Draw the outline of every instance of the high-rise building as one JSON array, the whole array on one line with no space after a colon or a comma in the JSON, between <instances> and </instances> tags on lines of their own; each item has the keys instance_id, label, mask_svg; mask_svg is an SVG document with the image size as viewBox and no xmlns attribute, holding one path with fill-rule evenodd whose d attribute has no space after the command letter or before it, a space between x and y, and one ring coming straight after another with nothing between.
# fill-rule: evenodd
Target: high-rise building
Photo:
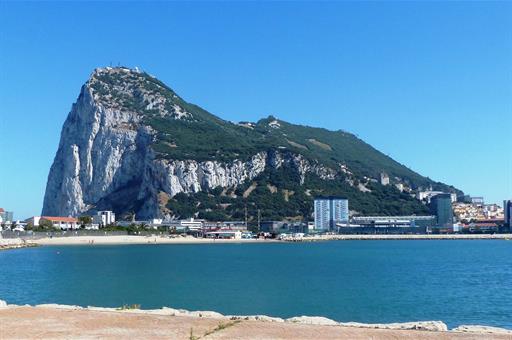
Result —
<instances>
[{"instance_id":1,"label":"high-rise building","mask_svg":"<svg viewBox=\"0 0 512 340\"><path fill-rule=\"evenodd\" d=\"M319 197L315 198L314 206L315 230L334 230L336 226L336 223L344 223L348 222L349 218L348 199L340 197L328 196L330 197Z\"/></svg>"},{"instance_id":2,"label":"high-rise building","mask_svg":"<svg viewBox=\"0 0 512 340\"><path fill-rule=\"evenodd\" d=\"M432 212L436 216L437 222L437 227L453 227L453 213L451 195L444 193L443 194L439 194L431 198L431 202L430 204Z\"/></svg>"},{"instance_id":3,"label":"high-rise building","mask_svg":"<svg viewBox=\"0 0 512 340\"><path fill-rule=\"evenodd\" d=\"M505 199L503 209L504 207L504 216L505 226L506 226L512 229L512 200L506 200Z\"/></svg>"},{"instance_id":4,"label":"high-rise building","mask_svg":"<svg viewBox=\"0 0 512 340\"><path fill-rule=\"evenodd\" d=\"M0 208L0 223L8 223L6 224L12 223L13 219L13 212L6 211L2 208Z\"/></svg>"}]
</instances>

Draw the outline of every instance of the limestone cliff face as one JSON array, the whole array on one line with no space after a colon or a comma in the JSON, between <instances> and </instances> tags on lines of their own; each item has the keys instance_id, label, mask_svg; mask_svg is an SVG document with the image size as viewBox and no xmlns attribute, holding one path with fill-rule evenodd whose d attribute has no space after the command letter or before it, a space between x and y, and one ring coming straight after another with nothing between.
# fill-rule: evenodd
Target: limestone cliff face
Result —
<instances>
[{"instance_id":1,"label":"limestone cliff face","mask_svg":"<svg viewBox=\"0 0 512 340\"><path fill-rule=\"evenodd\" d=\"M240 204L244 204L254 211L261 210L264 218L284 218L310 215L312 210L312 196L325 194L348 195L351 205L369 213L406 214L426 212L424 206L412 196L414 190L433 185L442 190L454 189L421 176L379 152L350 133L295 125L269 117L254 123L246 122L237 124L223 120L195 105L188 103L162 82L146 73L121 67L96 69L83 87L63 126L59 146L49 174L42 211L44 215L75 216L100 210L114 210L117 214L136 213L138 219L177 216L181 217L212 213L214 218L240 218ZM404 194L400 196L400 206L381 199L384 195L398 197L399 193L387 188L385 193L376 179L383 172L389 173L392 184L399 185ZM185 208L190 202L194 202L195 212ZM185 197L179 193L191 194Z\"/></svg>"},{"instance_id":2,"label":"limestone cliff face","mask_svg":"<svg viewBox=\"0 0 512 340\"><path fill-rule=\"evenodd\" d=\"M160 116L169 116L173 119L195 119L185 109L175 104L166 105L166 99L151 93L141 93L140 88L127 86L139 74L135 71L123 69L98 69L83 87L77 101L73 106L63 126L58 150L49 174L43 207L42 215L75 216L92 210L113 209L119 212L135 211L140 218L163 217L167 212L159 197L163 195L169 198L179 193L193 193L219 187L232 188L256 177L268 167L277 168L284 166L293 167L300 175L302 184L307 172L313 172L324 178L334 178L337 172L317 164L312 164L302 156L286 151L269 151L255 153L248 161L234 160L230 162L164 159L158 158L152 148L152 143L156 137L156 132L143 121L144 115L126 106L118 97L142 96L148 110L158 109ZM101 82L104 74L117 73L128 78L118 90L121 94L114 97L102 91Z\"/></svg>"},{"instance_id":3,"label":"limestone cliff face","mask_svg":"<svg viewBox=\"0 0 512 340\"><path fill-rule=\"evenodd\" d=\"M86 84L82 89L79 97L64 124L58 150L49 174L43 207L43 215L77 215L92 208L102 198L133 181L137 181L144 169L149 150L147 147L151 140L151 131L147 126L137 125L139 117L134 113L104 107L96 102L93 92Z\"/></svg>"},{"instance_id":4,"label":"limestone cliff face","mask_svg":"<svg viewBox=\"0 0 512 340\"><path fill-rule=\"evenodd\" d=\"M158 196L162 193L168 197L172 197L179 193L193 193L219 188L234 188L253 179L269 168L278 169L284 166L289 167L298 172L303 183L308 172L314 173L324 179L335 179L336 171L317 164L312 165L300 155L271 151L255 154L249 161L243 162L239 160L228 163L213 161L200 162L193 160L176 160L148 159L142 180L142 185L137 199L144 200L143 206L139 211L140 216L166 216L167 210L159 203Z\"/></svg>"}]
</instances>

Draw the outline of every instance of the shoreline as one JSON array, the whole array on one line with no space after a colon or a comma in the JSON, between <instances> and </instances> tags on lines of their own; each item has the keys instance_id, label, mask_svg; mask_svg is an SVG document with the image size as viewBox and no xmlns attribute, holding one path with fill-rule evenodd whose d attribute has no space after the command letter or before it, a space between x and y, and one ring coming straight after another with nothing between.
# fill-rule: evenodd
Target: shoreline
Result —
<instances>
[{"instance_id":1,"label":"shoreline","mask_svg":"<svg viewBox=\"0 0 512 340\"><path fill-rule=\"evenodd\" d=\"M158 236L119 235L111 236L107 235L97 236L71 236L47 238L28 240L28 242L38 245L114 245L137 244L225 244L229 243L242 244L246 244L296 242L318 242L329 241L368 240L512 240L512 234L448 234L444 235L326 235L287 240L267 239L220 239L185 237L178 237L174 238Z\"/></svg>"},{"instance_id":2,"label":"shoreline","mask_svg":"<svg viewBox=\"0 0 512 340\"><path fill-rule=\"evenodd\" d=\"M248 243L281 242L276 240L244 239L215 239L203 238L185 237L173 238L158 236L117 235L113 236L107 236L73 236L46 238L32 240L35 244L44 246L45 245L127 245L131 244L135 245L150 244L213 244L238 243L236 244Z\"/></svg>"},{"instance_id":3,"label":"shoreline","mask_svg":"<svg viewBox=\"0 0 512 340\"><path fill-rule=\"evenodd\" d=\"M442 321L426 321L380 324L369 324L350 322L338 322L324 317L314 316L300 316L285 319L263 315L224 315L211 311L190 311L165 307L151 310L133 309L127 306L119 308L85 307L68 305L44 304L33 306L9 305L0 299L0 330L5 338L76 338L133 336L156 337L164 334L169 337L189 340L192 333L208 338L227 339L237 338L242 339L263 338L296 339L320 338L344 338L365 339L369 338L390 339L402 338L417 339L451 339L455 338L468 339L511 339L512 330L488 326L462 325L449 330Z\"/></svg>"},{"instance_id":4,"label":"shoreline","mask_svg":"<svg viewBox=\"0 0 512 340\"><path fill-rule=\"evenodd\" d=\"M346 240L512 240L512 234L507 234L402 234L353 234L323 235L318 237L306 238L302 241L317 241L337 240L341 241Z\"/></svg>"},{"instance_id":5,"label":"shoreline","mask_svg":"<svg viewBox=\"0 0 512 340\"><path fill-rule=\"evenodd\" d=\"M444 234L392 235L388 234L358 235L325 235L291 239L277 240L279 239L225 239L197 238L190 236L173 238L159 235L151 236L127 235L102 235L80 236L58 236L35 239L29 238L20 238L6 239L0 238L0 250L16 249L21 248L38 246L59 245L116 245L169 244L248 244L302 242L346 241L355 240L361 241L370 240L441 240L503 240L512 241L512 234Z\"/></svg>"}]
</instances>

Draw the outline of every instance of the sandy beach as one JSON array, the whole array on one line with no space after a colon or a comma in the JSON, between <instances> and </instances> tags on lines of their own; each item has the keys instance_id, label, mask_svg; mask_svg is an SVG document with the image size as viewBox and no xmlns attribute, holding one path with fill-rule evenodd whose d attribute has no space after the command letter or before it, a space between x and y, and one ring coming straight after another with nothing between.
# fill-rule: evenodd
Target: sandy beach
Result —
<instances>
[{"instance_id":1,"label":"sandy beach","mask_svg":"<svg viewBox=\"0 0 512 340\"><path fill-rule=\"evenodd\" d=\"M250 243L273 242L277 242L274 240L247 239L216 239L206 238L184 237L178 237L174 238L158 236L117 235L110 236L106 235L104 236L79 236L59 237L35 239L32 242L39 245L112 245L135 244L205 244L228 243Z\"/></svg>"},{"instance_id":2,"label":"sandy beach","mask_svg":"<svg viewBox=\"0 0 512 340\"><path fill-rule=\"evenodd\" d=\"M298 239L279 240L275 239L224 239L196 238L191 236L181 237L183 236L171 237L158 235L150 236L126 235L102 235L80 236L60 236L40 238L22 238L4 239L0 238L0 250L14 249L42 245L116 245L139 244L217 244L234 243L239 244L289 242L316 242L329 241L362 240L505 240L512 241L512 234L447 234L445 235L325 235L306 237Z\"/></svg>"},{"instance_id":3,"label":"sandy beach","mask_svg":"<svg viewBox=\"0 0 512 340\"><path fill-rule=\"evenodd\" d=\"M72 236L35 239L28 241L39 245L87 245L142 244L207 244L230 243L238 243L242 244L247 243L278 242L306 242L342 240L474 240L483 239L506 240L512 240L512 234L473 234L469 235L463 234L450 234L446 235L325 235L310 237L288 241L281 241L274 239L218 239L187 237L178 237L172 238L158 235L154 236L121 235L87 236Z\"/></svg>"},{"instance_id":4,"label":"sandy beach","mask_svg":"<svg viewBox=\"0 0 512 340\"><path fill-rule=\"evenodd\" d=\"M2 339L40 339L44 338L61 339L119 338L152 339L331 339L505 339L512 339L512 333L506 330L493 328L466 326L450 331L436 329L443 323L433 322L380 325L349 325L338 324L331 320L319 317L302 317L285 320L261 316L257 317L241 317L223 316L214 312L190 312L168 308L157 310L117 310L113 308L105 308L50 305L24 306L5 305L0 308L0 334Z\"/></svg>"}]
</instances>

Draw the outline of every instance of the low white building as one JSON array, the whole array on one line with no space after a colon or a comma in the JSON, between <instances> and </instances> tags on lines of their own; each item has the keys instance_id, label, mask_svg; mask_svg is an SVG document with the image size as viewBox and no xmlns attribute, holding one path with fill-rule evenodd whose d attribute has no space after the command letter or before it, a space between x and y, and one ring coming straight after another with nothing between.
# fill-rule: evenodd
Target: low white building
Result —
<instances>
[{"instance_id":1,"label":"low white building","mask_svg":"<svg viewBox=\"0 0 512 340\"><path fill-rule=\"evenodd\" d=\"M67 230L68 229L79 229L78 219L71 217L46 216L34 216L26 220L27 223L31 223L34 227L38 227L43 220L51 222L53 227L57 229Z\"/></svg>"},{"instance_id":2,"label":"low white building","mask_svg":"<svg viewBox=\"0 0 512 340\"><path fill-rule=\"evenodd\" d=\"M111 211L98 211L96 215L94 216L93 217L93 222L94 224L98 224L100 226L104 226L111 225L115 223L115 214Z\"/></svg>"},{"instance_id":3,"label":"low white building","mask_svg":"<svg viewBox=\"0 0 512 340\"><path fill-rule=\"evenodd\" d=\"M193 218L189 218L191 219L169 221L171 222L167 223L171 228L173 227L177 229L175 230L181 230L185 229L191 231L198 231L202 230L203 226L203 220L197 220Z\"/></svg>"},{"instance_id":4,"label":"low white building","mask_svg":"<svg viewBox=\"0 0 512 340\"><path fill-rule=\"evenodd\" d=\"M242 232L237 230L219 230L217 231L213 231L205 233L205 235L207 238L228 239L242 239Z\"/></svg>"}]
</instances>

